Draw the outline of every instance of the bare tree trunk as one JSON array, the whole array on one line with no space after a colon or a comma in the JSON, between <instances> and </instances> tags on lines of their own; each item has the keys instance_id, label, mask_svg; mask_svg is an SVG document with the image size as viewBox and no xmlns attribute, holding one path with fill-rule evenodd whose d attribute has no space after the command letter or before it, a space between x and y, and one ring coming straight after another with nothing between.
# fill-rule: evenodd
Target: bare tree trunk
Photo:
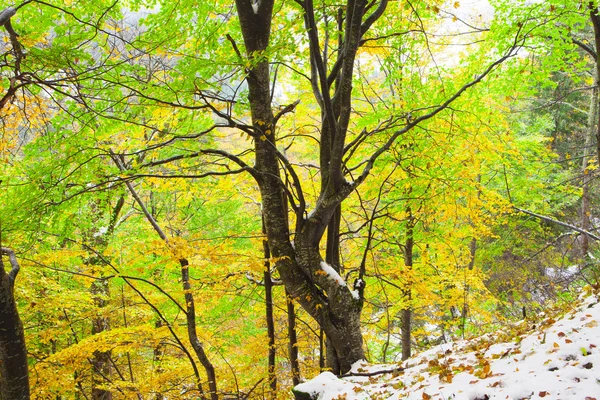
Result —
<instances>
[{"instance_id":1,"label":"bare tree trunk","mask_svg":"<svg viewBox=\"0 0 600 400\"><path fill-rule=\"evenodd\" d=\"M187 259L183 258L179 260L181 267L182 282L185 295L184 295L186 303L186 314L188 338L192 347L205 370L207 376L211 400L218 400L216 373L215 372L214 367L207 356L203 346L198 337L196 329L196 323L195 302L189 278L189 263Z\"/></svg>"},{"instance_id":2,"label":"bare tree trunk","mask_svg":"<svg viewBox=\"0 0 600 400\"><path fill-rule=\"evenodd\" d=\"M0 400L29 400L30 396L27 354L22 322L19 316L14 295L14 283L20 268L13 249L0 246ZM4 255L8 256L12 268L10 272L6 273L2 259Z\"/></svg>"},{"instance_id":3,"label":"bare tree trunk","mask_svg":"<svg viewBox=\"0 0 600 400\"><path fill-rule=\"evenodd\" d=\"M112 400L112 393L108 390L100 388L102 384L107 382L107 379L111 373L110 351L95 351L91 360L92 366L92 400ZM92 285L91 290L94 300L99 312L103 312L103 308L106 307L109 294L109 288L107 279L97 279ZM106 316L99 315L92 320L92 334L99 334L110 329L109 320Z\"/></svg>"},{"instance_id":4,"label":"bare tree trunk","mask_svg":"<svg viewBox=\"0 0 600 400\"><path fill-rule=\"evenodd\" d=\"M598 5L595 5L593 1L591 1L587 4L590 11L590 17L592 22L594 34L594 41L596 52L600 51L600 15L598 11ZM596 110L595 114L596 126L596 130L593 129L594 123L590 124L590 131L595 133L596 139L596 150L598 159L600 163L600 114L597 110L599 97L596 91L595 99L595 103ZM595 63L595 71L594 75L595 79L595 84L597 84L600 77L600 63L596 58Z\"/></svg>"},{"instance_id":5,"label":"bare tree trunk","mask_svg":"<svg viewBox=\"0 0 600 400\"><path fill-rule=\"evenodd\" d=\"M91 360L92 368L92 387L91 400L113 400L112 392L99 387L109 381L112 370L111 351L95 351ZM110 321L108 317L101 314L105 313L104 308L108 305L109 291L109 282L107 279L99 278L92 283L90 290L92 294L94 302L100 315L96 316L92 321L92 334L95 335L110 330ZM120 213L124 205L125 201L124 196L120 196L115 204L111 214L107 229L105 233L95 232L87 232L88 239L92 246L100 252L107 247L110 237L113 233ZM97 225L103 218L102 208L96 203L91 204L93 218L95 221L93 228L97 228ZM103 264L103 260L95 254L87 259L87 263L93 266L99 266Z\"/></svg>"},{"instance_id":6,"label":"bare tree trunk","mask_svg":"<svg viewBox=\"0 0 600 400\"><path fill-rule=\"evenodd\" d=\"M404 292L404 298L407 303L407 307L401 311L401 331L402 353L402 361L411 357L411 340L412 318L412 309L411 305L412 295L412 273L413 261L414 239L414 218L411 207L409 205L406 209L407 216L406 239L404 246L404 262L409 278L407 281L407 286Z\"/></svg>"},{"instance_id":7,"label":"bare tree trunk","mask_svg":"<svg viewBox=\"0 0 600 400\"><path fill-rule=\"evenodd\" d=\"M273 292L272 294L273 285L271 273L271 264L269 260L271 256L267 239L263 240L264 268L265 305L266 307L265 314L267 326L268 342L268 378L270 390L269 396L270 400L276 398L277 386L277 378L275 372L276 353L275 340L275 325L273 311ZM263 223L263 233L265 233L264 221Z\"/></svg>"},{"instance_id":8,"label":"bare tree trunk","mask_svg":"<svg viewBox=\"0 0 600 400\"><path fill-rule=\"evenodd\" d=\"M153 349L153 361L159 364L164 353L164 346L161 342ZM155 394L154 400L165 400L165 396L160 392ZM158 319L155 323L155 328L159 328L164 325L162 319ZM156 368L156 373L160 374L164 370L160 366Z\"/></svg>"},{"instance_id":9,"label":"bare tree trunk","mask_svg":"<svg viewBox=\"0 0 600 400\"><path fill-rule=\"evenodd\" d=\"M586 133L583 151L582 164L582 174L583 178L582 187L581 224L583 230L590 231L591 225L591 217L590 196L589 189L591 178L588 167L592 152L591 149L593 143L593 139L596 134L596 123L598 111L598 78L597 71L594 71L594 85L590 97L590 105L588 117L588 132ZM589 243L590 239L587 235L583 234L581 238L581 254L583 259L586 260L589 250Z\"/></svg>"},{"instance_id":10,"label":"bare tree trunk","mask_svg":"<svg viewBox=\"0 0 600 400\"><path fill-rule=\"evenodd\" d=\"M341 220L341 204L336 208L327 228L326 251L325 261L339 274L344 275L340 261L340 255L339 251L340 245L340 237L339 233ZM336 375L340 375L340 363L333 343L327 337L326 344L326 368Z\"/></svg>"},{"instance_id":11,"label":"bare tree trunk","mask_svg":"<svg viewBox=\"0 0 600 400\"><path fill-rule=\"evenodd\" d=\"M286 297L288 320L288 335L289 345L288 349L291 367L293 385L295 386L300 383L300 369L298 355L298 347L296 327L296 323L295 308L293 299L286 290Z\"/></svg>"}]
</instances>

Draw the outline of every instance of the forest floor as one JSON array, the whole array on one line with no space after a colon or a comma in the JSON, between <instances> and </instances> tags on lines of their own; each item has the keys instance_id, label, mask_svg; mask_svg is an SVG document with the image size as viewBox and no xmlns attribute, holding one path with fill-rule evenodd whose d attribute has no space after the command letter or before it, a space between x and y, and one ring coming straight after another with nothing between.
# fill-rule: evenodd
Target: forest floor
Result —
<instances>
[{"instance_id":1,"label":"forest floor","mask_svg":"<svg viewBox=\"0 0 600 400\"><path fill-rule=\"evenodd\" d=\"M375 365L359 362L355 364L349 375L340 379L327 372L297 387L304 392L313 393L320 400L341 399L350 400L393 399L444 400L455 399L474 400L505 399L510 400L525 399L600 400L600 303L597 295L583 295L573 305L573 309L558 317L548 317L536 323L526 320L512 327L476 338L437 346L400 364L384 365Z\"/></svg>"}]
</instances>

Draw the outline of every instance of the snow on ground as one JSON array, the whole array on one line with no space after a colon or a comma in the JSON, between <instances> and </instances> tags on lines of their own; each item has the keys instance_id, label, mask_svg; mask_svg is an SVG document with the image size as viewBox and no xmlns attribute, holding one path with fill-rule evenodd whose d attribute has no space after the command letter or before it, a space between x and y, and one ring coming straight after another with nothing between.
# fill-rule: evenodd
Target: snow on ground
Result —
<instances>
[{"instance_id":1,"label":"snow on ground","mask_svg":"<svg viewBox=\"0 0 600 400\"><path fill-rule=\"evenodd\" d=\"M600 400L600 305L595 295L579 299L573 312L566 313L559 321L549 318L537 324L526 321L506 332L500 331L474 339L441 345L418 355L401 364L383 365L371 365L365 362L357 362L351 370L351 375L340 379L328 372L323 373L312 380L298 386L301 391L318 394L318 400L343 399L349 400L392 399L446 400L453 399L476 400L501 399L511 400L524 399Z\"/></svg>"}]
</instances>

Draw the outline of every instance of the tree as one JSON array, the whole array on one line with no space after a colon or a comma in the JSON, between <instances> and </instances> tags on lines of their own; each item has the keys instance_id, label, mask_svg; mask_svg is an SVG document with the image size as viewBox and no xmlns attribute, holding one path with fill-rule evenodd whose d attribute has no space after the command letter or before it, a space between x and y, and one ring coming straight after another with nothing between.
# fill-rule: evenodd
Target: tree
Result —
<instances>
[{"instance_id":1,"label":"tree","mask_svg":"<svg viewBox=\"0 0 600 400\"><path fill-rule=\"evenodd\" d=\"M388 2L384 0L375 2L349 0L344 7L338 8L324 3L321 19L338 22L330 30L317 24L318 15L312 0L298 2L304 22L304 33L308 38L309 56L304 65L309 65L315 105L320 112L318 125L320 186L316 203L309 214L300 180L289 161L277 148L277 122L294 104L276 113L272 107L272 94L269 61L264 54L269 49L274 1L251 2L238 0L236 4L246 50L246 56L250 63L247 78L256 161L253 173L260 189L264 208L263 212L271 251L277 260L277 268L289 292L323 328L336 357L327 361L335 373L348 371L353 363L364 358L363 341L360 329L360 316L364 298L364 268L360 270L352 285L340 276L341 266L336 263L337 256L332 257L333 265L326 263L320 252L320 245L324 235L328 230L328 240L335 240L341 203L365 181L378 158L394 144L398 137L444 110L467 89L480 81L500 63L513 56L521 41L520 34L500 59L495 61L474 80L466 83L439 105L434 105L432 111L403 120L401 115L389 115L380 128L366 129L351 139L352 120L357 117L353 112L352 102L356 64L358 60L359 49L363 46L373 25L386 13ZM358 176L350 183L346 179L348 172L356 169L352 157L363 141L380 132L387 136L383 142L358 162ZM327 58L330 36L334 36L338 32L338 42L333 61ZM280 164L292 183L289 189L282 185ZM296 226L291 229L286 201L290 203ZM337 249L337 244L328 242L326 246Z\"/></svg>"},{"instance_id":2,"label":"tree","mask_svg":"<svg viewBox=\"0 0 600 400\"><path fill-rule=\"evenodd\" d=\"M18 313L14 292L15 281L20 267L13 250L6 247L0 247L0 400L28 400L30 397L27 352L22 323ZM12 270L6 272L2 256L8 256Z\"/></svg>"}]
</instances>

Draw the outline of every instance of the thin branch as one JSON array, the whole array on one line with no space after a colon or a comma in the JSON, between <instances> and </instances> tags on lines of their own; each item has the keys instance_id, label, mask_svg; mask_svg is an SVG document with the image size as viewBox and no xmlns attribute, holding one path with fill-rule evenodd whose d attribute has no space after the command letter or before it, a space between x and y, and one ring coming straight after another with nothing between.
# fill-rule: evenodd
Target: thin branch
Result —
<instances>
[{"instance_id":1,"label":"thin branch","mask_svg":"<svg viewBox=\"0 0 600 400\"><path fill-rule=\"evenodd\" d=\"M403 372L405 369L402 367L399 367L391 369L371 372L361 373L360 372L352 373L353 372L349 373L339 376L342 378L347 377L369 377L384 374L391 374Z\"/></svg>"},{"instance_id":2,"label":"thin branch","mask_svg":"<svg viewBox=\"0 0 600 400\"><path fill-rule=\"evenodd\" d=\"M571 38L572 42L578 46L590 55L594 60L595 61L597 61L597 53L592 47L576 38L572 37Z\"/></svg>"},{"instance_id":3,"label":"thin branch","mask_svg":"<svg viewBox=\"0 0 600 400\"><path fill-rule=\"evenodd\" d=\"M539 214L523 209L513 206L515 210L548 222L556 224L570 229L585 235L592 239L596 240L600 240L600 237L590 232L570 224Z\"/></svg>"},{"instance_id":4,"label":"thin branch","mask_svg":"<svg viewBox=\"0 0 600 400\"><path fill-rule=\"evenodd\" d=\"M9 257L9 260L12 267L11 271L7 274L13 284L19 271L20 271L20 267L18 262L16 258L15 252L11 249L7 247L0 247L0 256L5 255Z\"/></svg>"}]
</instances>

